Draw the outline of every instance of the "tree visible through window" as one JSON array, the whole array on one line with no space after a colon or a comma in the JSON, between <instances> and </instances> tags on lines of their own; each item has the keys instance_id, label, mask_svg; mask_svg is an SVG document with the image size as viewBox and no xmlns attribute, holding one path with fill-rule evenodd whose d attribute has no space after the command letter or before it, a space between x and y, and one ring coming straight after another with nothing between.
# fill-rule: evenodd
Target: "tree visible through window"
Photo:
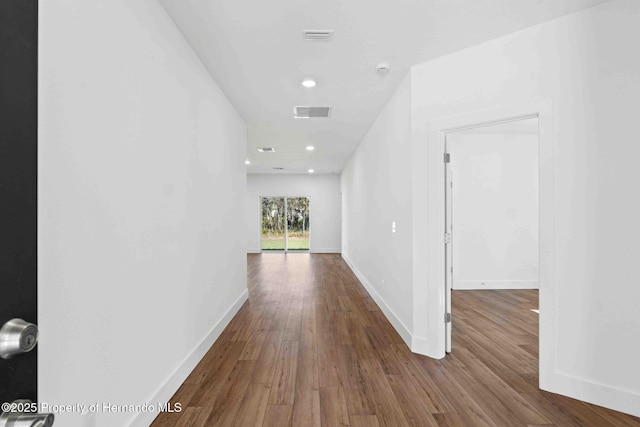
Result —
<instances>
[{"instance_id":1,"label":"tree visible through window","mask_svg":"<svg viewBox=\"0 0 640 427\"><path fill-rule=\"evenodd\" d=\"M262 250L309 250L310 204L308 197L263 197L261 201L262 223Z\"/></svg>"},{"instance_id":2,"label":"tree visible through window","mask_svg":"<svg viewBox=\"0 0 640 427\"><path fill-rule=\"evenodd\" d=\"M287 198L287 246L288 250L309 250L309 198L305 197L298 197L296 198Z\"/></svg>"}]
</instances>

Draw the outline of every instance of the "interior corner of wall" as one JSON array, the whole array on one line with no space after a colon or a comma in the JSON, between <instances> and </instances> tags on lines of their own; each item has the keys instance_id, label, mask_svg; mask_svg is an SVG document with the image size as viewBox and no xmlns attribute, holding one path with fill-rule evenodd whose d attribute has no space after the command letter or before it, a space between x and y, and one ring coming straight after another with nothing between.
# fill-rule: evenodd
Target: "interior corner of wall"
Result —
<instances>
[{"instance_id":1,"label":"interior corner of wall","mask_svg":"<svg viewBox=\"0 0 640 427\"><path fill-rule=\"evenodd\" d=\"M181 361L175 369L162 383L153 393L148 402L168 402L176 391L206 354L244 304L248 299L248 290L245 285L241 293L202 339L200 343ZM151 411L147 412L143 412L133 415L128 426L137 426L150 425L153 420L157 415L157 411Z\"/></svg>"}]
</instances>

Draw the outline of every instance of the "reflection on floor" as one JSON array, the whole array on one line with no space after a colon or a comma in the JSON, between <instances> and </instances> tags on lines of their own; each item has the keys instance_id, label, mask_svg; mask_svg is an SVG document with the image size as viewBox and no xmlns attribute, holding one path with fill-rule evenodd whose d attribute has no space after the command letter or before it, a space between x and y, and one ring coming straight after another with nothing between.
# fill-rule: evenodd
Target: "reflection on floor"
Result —
<instances>
[{"instance_id":1,"label":"reflection on floor","mask_svg":"<svg viewBox=\"0 0 640 427\"><path fill-rule=\"evenodd\" d=\"M161 414L152 426L340 426L470 426L487 425L510 426L543 425L574 426L640 426L640 419L539 390L537 384L538 316L529 309L537 306L537 291L454 291L453 296L453 352L444 359L436 360L412 354L339 255L308 254L249 254L248 265L250 298L172 399L187 408L181 413Z\"/></svg>"}]
</instances>

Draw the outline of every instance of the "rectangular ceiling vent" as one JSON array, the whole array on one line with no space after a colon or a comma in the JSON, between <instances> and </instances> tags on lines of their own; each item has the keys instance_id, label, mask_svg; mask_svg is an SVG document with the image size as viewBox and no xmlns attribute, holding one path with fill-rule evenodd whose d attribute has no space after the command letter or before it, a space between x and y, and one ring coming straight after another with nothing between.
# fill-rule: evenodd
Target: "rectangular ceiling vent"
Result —
<instances>
[{"instance_id":1,"label":"rectangular ceiling vent","mask_svg":"<svg viewBox=\"0 0 640 427\"><path fill-rule=\"evenodd\" d=\"M285 168L281 167L274 167L271 169L278 170L282 170Z\"/></svg>"},{"instance_id":2,"label":"rectangular ceiling vent","mask_svg":"<svg viewBox=\"0 0 640 427\"><path fill-rule=\"evenodd\" d=\"M303 35L304 39L310 41L329 41L333 39L333 30L304 30Z\"/></svg>"},{"instance_id":3,"label":"rectangular ceiling vent","mask_svg":"<svg viewBox=\"0 0 640 427\"><path fill-rule=\"evenodd\" d=\"M275 149L271 147L263 147L256 149L260 152L275 152Z\"/></svg>"},{"instance_id":4,"label":"rectangular ceiling vent","mask_svg":"<svg viewBox=\"0 0 640 427\"><path fill-rule=\"evenodd\" d=\"M331 107L319 107L299 106L295 106L294 109L294 118L328 118L330 115Z\"/></svg>"}]
</instances>

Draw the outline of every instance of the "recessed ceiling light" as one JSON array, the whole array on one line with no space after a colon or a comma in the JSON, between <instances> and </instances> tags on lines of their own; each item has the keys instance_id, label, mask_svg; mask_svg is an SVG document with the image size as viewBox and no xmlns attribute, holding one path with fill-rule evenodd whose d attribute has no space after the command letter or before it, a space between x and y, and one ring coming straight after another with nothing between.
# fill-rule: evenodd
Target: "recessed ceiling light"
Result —
<instances>
[{"instance_id":1,"label":"recessed ceiling light","mask_svg":"<svg viewBox=\"0 0 640 427\"><path fill-rule=\"evenodd\" d=\"M312 151L316 148L314 146L310 145L306 147L306 150L308 151Z\"/></svg>"},{"instance_id":2,"label":"recessed ceiling light","mask_svg":"<svg viewBox=\"0 0 640 427\"><path fill-rule=\"evenodd\" d=\"M314 173L314 169L309 169L308 172L310 173Z\"/></svg>"},{"instance_id":3,"label":"recessed ceiling light","mask_svg":"<svg viewBox=\"0 0 640 427\"><path fill-rule=\"evenodd\" d=\"M302 79L301 85L306 88L311 88L315 87L317 83L316 82L315 80L308 78L303 80Z\"/></svg>"},{"instance_id":4,"label":"recessed ceiling light","mask_svg":"<svg viewBox=\"0 0 640 427\"><path fill-rule=\"evenodd\" d=\"M248 160L245 160L245 164L248 165L251 163L250 160L246 159Z\"/></svg>"}]
</instances>

